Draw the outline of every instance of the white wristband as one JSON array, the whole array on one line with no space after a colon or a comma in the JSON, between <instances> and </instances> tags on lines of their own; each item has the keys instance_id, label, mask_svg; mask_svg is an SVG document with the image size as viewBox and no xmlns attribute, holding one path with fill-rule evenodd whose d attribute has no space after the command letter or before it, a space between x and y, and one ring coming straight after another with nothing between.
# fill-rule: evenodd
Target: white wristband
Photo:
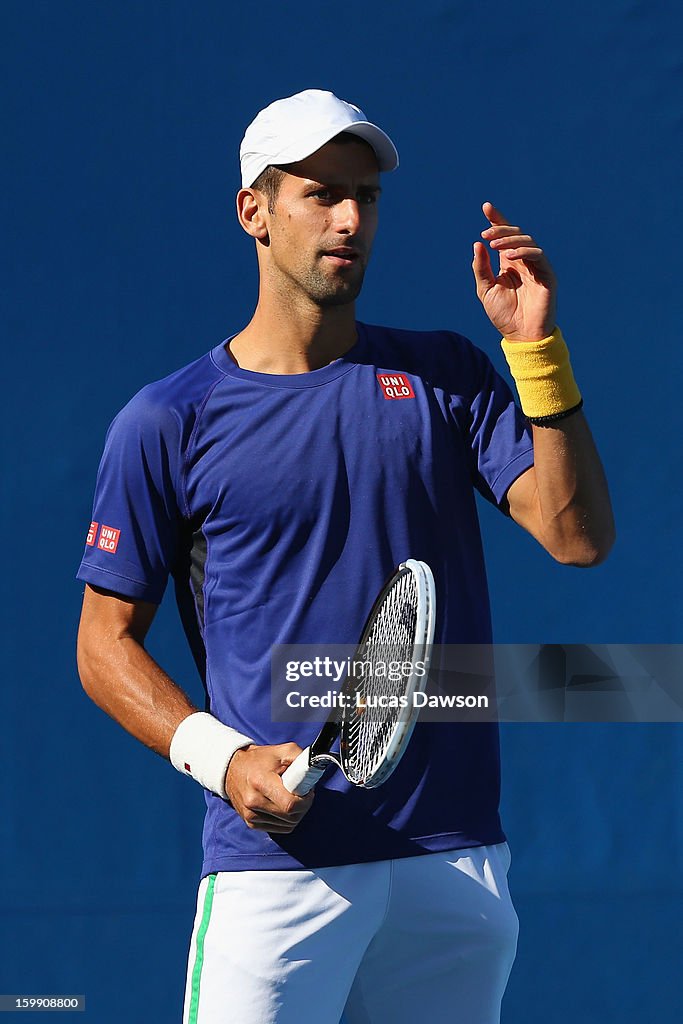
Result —
<instances>
[{"instance_id":1,"label":"white wristband","mask_svg":"<svg viewBox=\"0 0 683 1024\"><path fill-rule=\"evenodd\" d=\"M224 786L228 766L235 752L254 743L252 739L225 725L206 712L196 712L184 719L175 731L170 747L170 761L178 771L193 778L204 787L224 799L228 798Z\"/></svg>"}]
</instances>

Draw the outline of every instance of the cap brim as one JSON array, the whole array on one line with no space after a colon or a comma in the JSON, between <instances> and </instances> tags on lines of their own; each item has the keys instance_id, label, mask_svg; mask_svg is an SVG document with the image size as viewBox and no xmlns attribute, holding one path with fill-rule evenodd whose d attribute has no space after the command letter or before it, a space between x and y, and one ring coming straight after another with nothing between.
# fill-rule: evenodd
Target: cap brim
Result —
<instances>
[{"instance_id":1,"label":"cap brim","mask_svg":"<svg viewBox=\"0 0 683 1024\"><path fill-rule=\"evenodd\" d=\"M399 157L396 148L388 135L373 123L365 121L351 123L344 131L359 136L371 145L378 159L379 171L388 172L396 169L399 164Z\"/></svg>"},{"instance_id":2,"label":"cap brim","mask_svg":"<svg viewBox=\"0 0 683 1024\"><path fill-rule=\"evenodd\" d=\"M376 155L380 172L387 172L396 169L399 164L398 152L390 138L376 125L367 121L357 121L324 129L302 140L280 152L270 162L277 165L297 162L310 156L338 135L344 133L355 134L370 144Z\"/></svg>"}]
</instances>

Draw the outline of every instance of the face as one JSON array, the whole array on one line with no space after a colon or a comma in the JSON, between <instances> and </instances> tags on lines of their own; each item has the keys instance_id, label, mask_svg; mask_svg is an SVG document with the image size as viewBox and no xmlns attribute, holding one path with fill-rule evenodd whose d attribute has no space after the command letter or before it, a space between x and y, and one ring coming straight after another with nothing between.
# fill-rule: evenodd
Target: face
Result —
<instances>
[{"instance_id":1,"label":"face","mask_svg":"<svg viewBox=\"0 0 683 1024\"><path fill-rule=\"evenodd\" d=\"M263 252L262 271L272 275L273 283L289 292L299 290L317 305L323 307L353 302L360 292L377 225L377 200L380 192L377 160L371 147L361 140L341 143L331 142L303 161L288 166L274 205L274 212L268 214L268 245Z\"/></svg>"}]
</instances>

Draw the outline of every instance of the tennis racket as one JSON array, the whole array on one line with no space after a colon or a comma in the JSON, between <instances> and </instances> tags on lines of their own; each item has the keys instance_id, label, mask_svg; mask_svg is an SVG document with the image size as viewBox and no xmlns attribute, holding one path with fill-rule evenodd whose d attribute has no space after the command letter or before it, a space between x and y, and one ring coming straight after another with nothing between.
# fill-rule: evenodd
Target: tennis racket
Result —
<instances>
[{"instance_id":1,"label":"tennis racket","mask_svg":"<svg viewBox=\"0 0 683 1024\"><path fill-rule=\"evenodd\" d=\"M365 788L374 788L386 781L396 767L408 744L418 712L413 696L426 688L435 616L435 591L432 571L426 563L411 559L401 564L380 592L369 614L347 676L340 691L340 698L314 742L295 759L281 777L288 792L303 795L310 791L330 764L340 768L349 782ZM401 665L401 672L386 671L391 665ZM339 753L330 750L339 737Z\"/></svg>"}]
</instances>

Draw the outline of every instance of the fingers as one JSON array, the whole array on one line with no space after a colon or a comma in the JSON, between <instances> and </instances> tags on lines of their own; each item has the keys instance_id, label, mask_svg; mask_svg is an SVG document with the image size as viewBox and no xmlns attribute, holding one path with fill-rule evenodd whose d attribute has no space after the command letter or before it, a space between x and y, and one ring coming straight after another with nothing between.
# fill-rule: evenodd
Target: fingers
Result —
<instances>
[{"instance_id":1,"label":"fingers","mask_svg":"<svg viewBox=\"0 0 683 1024\"><path fill-rule=\"evenodd\" d=\"M269 814L257 807L246 807L243 816L246 826L256 831L268 831L268 833L278 833L283 836L287 836L294 830L312 802L306 798L306 806L298 810L296 816L292 815Z\"/></svg>"},{"instance_id":2,"label":"fingers","mask_svg":"<svg viewBox=\"0 0 683 1024\"><path fill-rule=\"evenodd\" d=\"M535 244L533 239L528 236L523 236L517 235L510 238L504 238L493 241L489 244L497 250L500 254L504 253L508 259L519 259L538 260L543 257L543 250Z\"/></svg>"},{"instance_id":3,"label":"fingers","mask_svg":"<svg viewBox=\"0 0 683 1024\"><path fill-rule=\"evenodd\" d=\"M304 797L298 797L288 793L280 782L280 786L288 799L275 802L264 799L264 794L255 788L252 792L247 792L241 815L249 829L286 834L291 833L311 807L314 797L313 790Z\"/></svg>"},{"instance_id":4,"label":"fingers","mask_svg":"<svg viewBox=\"0 0 683 1024\"><path fill-rule=\"evenodd\" d=\"M474 243L473 250L474 254L473 258L472 267L475 278L477 293L480 298L495 284L495 275L493 272L488 251L483 243Z\"/></svg>"},{"instance_id":5,"label":"fingers","mask_svg":"<svg viewBox=\"0 0 683 1024\"><path fill-rule=\"evenodd\" d=\"M526 241L533 243L533 239L530 235L522 233L521 228L514 226L505 225L488 228L481 232L481 237L491 245L496 246L515 240Z\"/></svg>"},{"instance_id":6,"label":"fingers","mask_svg":"<svg viewBox=\"0 0 683 1024\"><path fill-rule=\"evenodd\" d=\"M508 220L500 210L496 208L491 202L485 202L482 206L483 212L491 224L500 225L507 224Z\"/></svg>"},{"instance_id":7,"label":"fingers","mask_svg":"<svg viewBox=\"0 0 683 1024\"><path fill-rule=\"evenodd\" d=\"M302 750L296 743L271 746L253 746L235 753L230 764L226 780L226 792L233 806L249 828L271 832L287 833L292 831L310 808L313 801L313 793L300 797L289 793L282 784L281 774Z\"/></svg>"},{"instance_id":8,"label":"fingers","mask_svg":"<svg viewBox=\"0 0 683 1024\"><path fill-rule=\"evenodd\" d=\"M505 251L506 258L513 260L522 260L532 262L540 262L544 257L543 250L534 246L533 248L522 248L515 250Z\"/></svg>"},{"instance_id":9,"label":"fingers","mask_svg":"<svg viewBox=\"0 0 683 1024\"><path fill-rule=\"evenodd\" d=\"M506 257L511 260L517 260L521 259L536 262L542 260L544 253L542 248L536 244L532 236L522 233L520 227L502 223L496 223L481 232L481 236L488 242L492 249L500 253L504 252Z\"/></svg>"}]
</instances>

